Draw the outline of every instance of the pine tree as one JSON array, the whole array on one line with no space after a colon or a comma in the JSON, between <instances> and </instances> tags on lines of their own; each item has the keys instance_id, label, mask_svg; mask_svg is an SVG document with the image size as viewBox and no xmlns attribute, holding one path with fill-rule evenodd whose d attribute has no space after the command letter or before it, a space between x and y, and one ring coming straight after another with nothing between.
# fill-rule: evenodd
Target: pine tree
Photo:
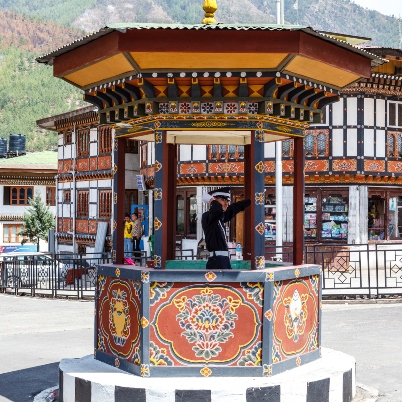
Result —
<instances>
[{"instance_id":1,"label":"pine tree","mask_svg":"<svg viewBox=\"0 0 402 402\"><path fill-rule=\"evenodd\" d=\"M39 191L36 191L33 200L31 197L28 201L30 207L24 213L23 219L24 223L24 229L17 234L25 237L20 244L23 244L29 241L36 243L37 247L37 251L39 251L39 239L48 240L48 230L55 229L55 216L51 212L48 206L43 202Z\"/></svg>"}]
</instances>

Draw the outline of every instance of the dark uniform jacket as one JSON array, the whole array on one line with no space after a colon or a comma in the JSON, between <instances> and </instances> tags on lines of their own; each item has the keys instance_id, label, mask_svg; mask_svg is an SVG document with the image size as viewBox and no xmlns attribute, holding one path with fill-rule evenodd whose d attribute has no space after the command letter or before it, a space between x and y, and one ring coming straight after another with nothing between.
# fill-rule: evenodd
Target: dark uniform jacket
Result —
<instances>
[{"instance_id":1,"label":"dark uniform jacket","mask_svg":"<svg viewBox=\"0 0 402 402\"><path fill-rule=\"evenodd\" d=\"M237 214L242 211L251 204L251 200L248 199L230 204L225 212L223 212L222 206L218 201L214 200L211 202L210 209L202 215L202 226L205 236L206 247L208 251L226 251L228 250L225 236L223 230L224 229L223 224L229 221ZM220 220L221 224L218 224Z\"/></svg>"}]
</instances>

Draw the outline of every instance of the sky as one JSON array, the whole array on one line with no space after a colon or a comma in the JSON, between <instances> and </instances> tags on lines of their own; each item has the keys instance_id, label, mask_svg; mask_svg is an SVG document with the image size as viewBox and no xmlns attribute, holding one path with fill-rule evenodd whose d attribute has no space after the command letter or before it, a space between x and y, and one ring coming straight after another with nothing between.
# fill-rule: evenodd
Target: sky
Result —
<instances>
[{"instance_id":1,"label":"sky","mask_svg":"<svg viewBox=\"0 0 402 402\"><path fill-rule=\"evenodd\" d=\"M398 18L400 16L402 17L402 0L352 0L357 4L363 7L381 12L382 14L389 15L393 15Z\"/></svg>"}]
</instances>

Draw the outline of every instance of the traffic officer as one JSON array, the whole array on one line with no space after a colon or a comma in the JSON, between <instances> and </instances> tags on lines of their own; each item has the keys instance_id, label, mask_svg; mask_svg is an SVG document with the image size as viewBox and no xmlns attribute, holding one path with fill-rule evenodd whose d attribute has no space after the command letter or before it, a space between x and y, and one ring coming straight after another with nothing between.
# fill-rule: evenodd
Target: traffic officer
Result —
<instances>
[{"instance_id":1,"label":"traffic officer","mask_svg":"<svg viewBox=\"0 0 402 402\"><path fill-rule=\"evenodd\" d=\"M224 224L234 218L236 214L246 209L251 203L250 199L247 199L233 203L229 205L230 197L230 187L223 187L203 194L202 201L209 204L209 210L202 215L202 226L205 236L206 247L210 254L206 267L208 270L219 269L231 269L225 228Z\"/></svg>"}]
</instances>

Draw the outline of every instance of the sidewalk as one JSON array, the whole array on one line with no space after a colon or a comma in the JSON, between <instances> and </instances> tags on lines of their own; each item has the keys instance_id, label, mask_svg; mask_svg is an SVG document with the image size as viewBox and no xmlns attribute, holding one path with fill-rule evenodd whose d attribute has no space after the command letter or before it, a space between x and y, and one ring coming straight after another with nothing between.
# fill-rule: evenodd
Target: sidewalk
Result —
<instances>
[{"instance_id":1,"label":"sidewalk","mask_svg":"<svg viewBox=\"0 0 402 402\"><path fill-rule=\"evenodd\" d=\"M93 333L94 307L92 301L80 301L18 297L0 294L0 402L32 402L34 396L58 384L58 363L63 358L79 358L93 353ZM358 304L340 303L334 304L323 304L323 324L322 345L355 356L357 363L357 383L362 385L353 402L402 402L402 353L401 338L402 304L378 304L374 303Z\"/></svg>"}]
</instances>

